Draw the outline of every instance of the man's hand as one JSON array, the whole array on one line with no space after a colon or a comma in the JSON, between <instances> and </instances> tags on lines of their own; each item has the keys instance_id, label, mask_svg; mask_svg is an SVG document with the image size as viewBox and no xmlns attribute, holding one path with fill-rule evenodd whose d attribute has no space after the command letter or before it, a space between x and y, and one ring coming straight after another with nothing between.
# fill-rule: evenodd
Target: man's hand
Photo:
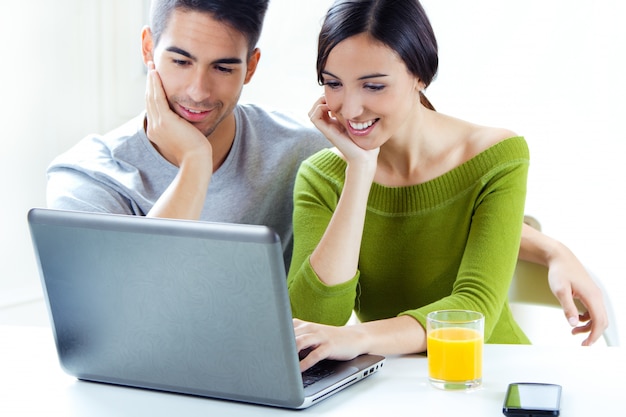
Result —
<instances>
[{"instance_id":1,"label":"man's hand","mask_svg":"<svg viewBox=\"0 0 626 417\"><path fill-rule=\"evenodd\" d=\"M584 267L572 252L567 247L562 247L556 256L553 256L548 266L548 279L551 290L563 308L566 317L572 328L572 335L589 332L588 337L583 341L582 345L589 346L596 342L608 326L608 319L604 304L603 295L600 289L589 275ZM584 314L579 315L574 299L580 300L587 310Z\"/></svg>"},{"instance_id":2,"label":"man's hand","mask_svg":"<svg viewBox=\"0 0 626 417\"><path fill-rule=\"evenodd\" d=\"M148 62L148 69L146 96L147 122L146 133L149 139L164 158L179 168L177 175L149 212L147 216L196 220L200 218L204 205L208 188L213 172L212 148L209 141L200 130L171 110L159 75L156 70L153 62Z\"/></svg>"},{"instance_id":3,"label":"man's hand","mask_svg":"<svg viewBox=\"0 0 626 417\"><path fill-rule=\"evenodd\" d=\"M170 109L160 77L152 62L149 62L146 92L147 126L147 136L164 158L176 166L181 167L187 158L193 158L206 164L210 172L212 172L212 150L210 142L197 128Z\"/></svg>"}]
</instances>

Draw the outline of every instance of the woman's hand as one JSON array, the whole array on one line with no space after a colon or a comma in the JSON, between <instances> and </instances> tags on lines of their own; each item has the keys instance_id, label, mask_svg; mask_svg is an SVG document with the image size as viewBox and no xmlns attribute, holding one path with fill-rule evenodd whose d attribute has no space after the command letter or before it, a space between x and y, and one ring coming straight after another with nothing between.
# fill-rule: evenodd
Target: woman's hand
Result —
<instances>
[{"instance_id":1,"label":"woman's hand","mask_svg":"<svg viewBox=\"0 0 626 417\"><path fill-rule=\"evenodd\" d=\"M296 339L296 345L299 352L308 352L307 356L300 360L301 371L306 370L318 362L325 359L342 360L350 360L362 354L373 354L386 355L405 354L422 352L426 350L426 333L424 328L412 317L405 315L392 318L337 327L307 322L297 319L293 319L294 330Z\"/></svg>"},{"instance_id":2,"label":"woman's hand","mask_svg":"<svg viewBox=\"0 0 626 417\"><path fill-rule=\"evenodd\" d=\"M297 319L293 319L294 328L296 339L296 345L299 352L309 352L306 356L300 360L300 366L302 372L324 359L343 360L350 360L365 352L359 349L359 334L357 326L343 326L339 327L307 322Z\"/></svg>"},{"instance_id":3,"label":"woman's hand","mask_svg":"<svg viewBox=\"0 0 626 417\"><path fill-rule=\"evenodd\" d=\"M358 146L349 136L344 126L333 116L331 111L326 102L325 96L321 96L314 104L309 113L309 117L312 122L342 154L348 163L359 161L373 163L375 168L380 147L370 150L366 150Z\"/></svg>"}]
</instances>

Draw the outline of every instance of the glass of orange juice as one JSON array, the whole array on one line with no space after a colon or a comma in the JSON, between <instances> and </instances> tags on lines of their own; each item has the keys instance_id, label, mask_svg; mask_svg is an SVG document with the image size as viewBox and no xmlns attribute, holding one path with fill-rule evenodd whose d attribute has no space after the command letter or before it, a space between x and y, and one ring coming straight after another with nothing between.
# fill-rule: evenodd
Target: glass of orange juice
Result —
<instances>
[{"instance_id":1,"label":"glass of orange juice","mask_svg":"<svg viewBox=\"0 0 626 417\"><path fill-rule=\"evenodd\" d=\"M477 388L482 382L482 367L484 336L484 317L482 313L468 310L442 310L432 312L427 315L427 350L429 374L429 379L432 385L438 388L456 390Z\"/></svg>"}]
</instances>

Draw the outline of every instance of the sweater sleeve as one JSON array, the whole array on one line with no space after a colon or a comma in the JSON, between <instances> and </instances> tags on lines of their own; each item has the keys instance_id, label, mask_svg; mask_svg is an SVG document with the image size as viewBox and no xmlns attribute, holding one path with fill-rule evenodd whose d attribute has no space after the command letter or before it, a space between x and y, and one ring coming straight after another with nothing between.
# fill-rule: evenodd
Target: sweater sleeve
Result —
<instances>
[{"instance_id":1,"label":"sweater sleeve","mask_svg":"<svg viewBox=\"0 0 626 417\"><path fill-rule=\"evenodd\" d=\"M519 334L519 328L513 324L507 327L506 323L512 323L512 319L503 308L507 303L508 291L516 263L520 242L526 191L526 184L528 168L528 157L521 157L504 163L484 178L485 183L473 209L469 234L456 279L450 295L425 306L401 313L416 318L425 328L427 314L432 311L447 309L467 309L484 312L485 318L485 340L495 342L502 336L509 339L515 333L514 337L521 341L527 340L523 334ZM492 336L497 326L499 335Z\"/></svg>"},{"instance_id":2,"label":"sweater sleeve","mask_svg":"<svg viewBox=\"0 0 626 417\"><path fill-rule=\"evenodd\" d=\"M328 225L338 202L342 187L343 181L321 174L316 165L321 163L332 172L342 176L345 169L345 163L332 157L328 151L322 151L301 164L294 187L294 212L293 216L294 248L288 278L288 284L293 316L303 320L336 325L344 325L352 315L358 286L359 274L343 284L332 286L325 285L319 278L310 264L310 256L318 244Z\"/></svg>"}]
</instances>

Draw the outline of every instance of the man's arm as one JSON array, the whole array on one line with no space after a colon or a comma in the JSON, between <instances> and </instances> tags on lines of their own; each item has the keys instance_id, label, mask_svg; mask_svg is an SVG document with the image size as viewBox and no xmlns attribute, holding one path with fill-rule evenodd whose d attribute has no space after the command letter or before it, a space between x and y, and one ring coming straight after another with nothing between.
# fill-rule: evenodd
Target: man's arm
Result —
<instances>
[{"instance_id":1,"label":"man's arm","mask_svg":"<svg viewBox=\"0 0 626 417\"><path fill-rule=\"evenodd\" d=\"M601 290L589 275L583 265L569 248L560 242L524 223L518 259L542 265L548 268L548 274L549 286L563 308L566 318L573 328L572 333L576 334L590 332L589 336L583 341L583 345L591 345L601 337L604 331L608 326L608 319ZM579 299L588 311L580 315L573 299Z\"/></svg>"},{"instance_id":2,"label":"man's arm","mask_svg":"<svg viewBox=\"0 0 626 417\"><path fill-rule=\"evenodd\" d=\"M151 61L148 65L147 88L146 93L147 125L146 130L147 136L164 158L179 168L178 174L147 215L154 217L163 217L195 220L199 219L204 205L207 191L213 173L212 148L210 142L198 129L180 117L170 109L162 85L160 78Z\"/></svg>"}]
</instances>

